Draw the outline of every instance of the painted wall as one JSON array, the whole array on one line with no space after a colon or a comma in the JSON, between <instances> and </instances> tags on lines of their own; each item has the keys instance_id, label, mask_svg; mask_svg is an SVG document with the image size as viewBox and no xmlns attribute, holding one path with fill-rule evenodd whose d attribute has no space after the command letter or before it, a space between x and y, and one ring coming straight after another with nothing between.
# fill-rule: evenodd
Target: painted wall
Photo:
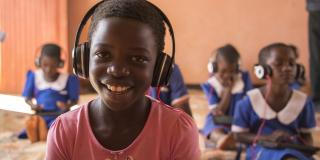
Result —
<instances>
[{"instance_id":1,"label":"painted wall","mask_svg":"<svg viewBox=\"0 0 320 160\"><path fill-rule=\"evenodd\" d=\"M72 49L73 49L76 32L82 19L84 15L90 7L91 7L99 0L68 0L68 38L69 50L71 54ZM88 80L84 80L80 78L80 93L83 93L92 92L93 90ZM88 23L83 30L82 33L81 37L80 42L82 42L86 40L88 28L90 21ZM69 72L72 73L72 61L69 61Z\"/></svg>"},{"instance_id":2,"label":"painted wall","mask_svg":"<svg viewBox=\"0 0 320 160\"><path fill-rule=\"evenodd\" d=\"M35 69L34 61L38 55L37 51L39 51L40 46L47 42L58 43L65 51L68 47L67 40L67 4L66 0L30 0L26 1L16 0L0 0L0 30L6 32L6 38L4 42L0 44L1 45L0 58L0 93L10 93L21 94L25 82L27 70ZM65 61L69 60L69 56L64 56ZM67 65L62 70L67 71Z\"/></svg>"},{"instance_id":3,"label":"painted wall","mask_svg":"<svg viewBox=\"0 0 320 160\"><path fill-rule=\"evenodd\" d=\"M73 48L74 44L75 35L81 20L88 9L92 6L98 1L96 0L68 0L68 41L70 54ZM82 41L87 35L87 28L86 26L82 33ZM70 66L70 72L72 69L70 64Z\"/></svg>"},{"instance_id":4,"label":"painted wall","mask_svg":"<svg viewBox=\"0 0 320 160\"><path fill-rule=\"evenodd\" d=\"M191 0L150 0L161 8L167 15L173 24L176 36L177 52L176 61L181 67L185 79L187 83L200 83L205 81L208 75L206 68L210 54L214 49L227 43L231 43L235 45L240 52L242 57L242 67L246 68L251 71L253 64L257 62L257 56L259 49L268 44L274 42L280 42L291 43L297 45L300 51L300 60L308 69L307 26L307 13L305 9L305 0L269 0L265 1L259 0L201 0L197 1ZM255 78L253 82L258 82Z\"/></svg>"}]
</instances>

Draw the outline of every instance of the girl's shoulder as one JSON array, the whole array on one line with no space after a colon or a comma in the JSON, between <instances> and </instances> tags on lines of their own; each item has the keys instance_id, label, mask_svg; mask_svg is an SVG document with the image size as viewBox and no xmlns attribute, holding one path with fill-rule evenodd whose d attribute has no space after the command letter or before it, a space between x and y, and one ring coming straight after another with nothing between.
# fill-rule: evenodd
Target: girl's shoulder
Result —
<instances>
[{"instance_id":1,"label":"girl's shoulder","mask_svg":"<svg viewBox=\"0 0 320 160\"><path fill-rule=\"evenodd\" d=\"M34 79L35 77L35 72L32 70L28 70L26 73L26 78L29 79Z\"/></svg>"},{"instance_id":2,"label":"girl's shoulder","mask_svg":"<svg viewBox=\"0 0 320 160\"><path fill-rule=\"evenodd\" d=\"M283 124L287 125L296 120L299 115L303 112L305 108L310 108L310 105L312 108L312 103L310 99L307 95L302 92L295 90L294 89L291 97L286 105L281 111L277 112L274 111L267 103L260 90L258 89L254 89L248 92L247 91L248 98L250 105L255 113L261 118L263 118L267 120L270 120L276 118Z\"/></svg>"},{"instance_id":3,"label":"girl's shoulder","mask_svg":"<svg viewBox=\"0 0 320 160\"><path fill-rule=\"evenodd\" d=\"M68 125L72 126L76 125L79 121L82 121L82 119L87 119L87 114L88 106L90 102L86 103L79 106L78 106L74 109L63 114L58 117L60 119L61 123L68 123Z\"/></svg>"},{"instance_id":4,"label":"girl's shoulder","mask_svg":"<svg viewBox=\"0 0 320 160\"><path fill-rule=\"evenodd\" d=\"M192 118L187 114L183 111L179 109L177 109L165 104L164 103L152 98L150 98L152 102L151 111L150 115L154 122L162 125L163 126L170 127L168 126L175 127L194 128L195 126L195 124Z\"/></svg>"}]
</instances>

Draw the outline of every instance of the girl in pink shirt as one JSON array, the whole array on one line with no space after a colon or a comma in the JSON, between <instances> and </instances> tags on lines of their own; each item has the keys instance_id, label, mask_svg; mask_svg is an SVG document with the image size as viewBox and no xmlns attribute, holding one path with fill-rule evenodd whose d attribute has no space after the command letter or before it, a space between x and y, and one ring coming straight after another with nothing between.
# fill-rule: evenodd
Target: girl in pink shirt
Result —
<instances>
[{"instance_id":1,"label":"girl in pink shirt","mask_svg":"<svg viewBox=\"0 0 320 160\"><path fill-rule=\"evenodd\" d=\"M49 130L46 159L53 160L127 160L200 160L200 154L197 129L192 119L182 111L176 110L144 95L150 86L154 87L164 85L168 81L174 55L174 37L170 23L159 9L148 1L140 0L109 0L100 2L89 11L80 26L77 34L73 56L75 73L79 76L89 79L99 96L95 99L75 110L59 116ZM168 26L172 40L172 58L162 52L164 46L165 22ZM93 12L92 20L89 30L88 42L79 45L78 42L83 25Z\"/></svg>"}]
</instances>

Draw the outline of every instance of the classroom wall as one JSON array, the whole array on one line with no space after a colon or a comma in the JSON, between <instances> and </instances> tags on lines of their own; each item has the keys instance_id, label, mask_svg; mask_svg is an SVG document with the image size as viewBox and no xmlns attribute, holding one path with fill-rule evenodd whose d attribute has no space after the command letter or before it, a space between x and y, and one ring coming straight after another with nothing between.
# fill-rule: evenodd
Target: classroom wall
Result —
<instances>
[{"instance_id":1,"label":"classroom wall","mask_svg":"<svg viewBox=\"0 0 320 160\"><path fill-rule=\"evenodd\" d=\"M77 29L78 29L80 22L82 19L84 15L98 0L68 0L68 41L70 54L73 47ZM84 93L93 92L93 90L88 80L84 80L80 78L80 93ZM89 21L82 31L80 42L82 42L86 41L88 28L88 27L90 23L90 19ZM72 73L72 61L69 61L69 72Z\"/></svg>"},{"instance_id":2,"label":"classroom wall","mask_svg":"<svg viewBox=\"0 0 320 160\"><path fill-rule=\"evenodd\" d=\"M297 45L300 51L300 61L308 68L307 27L307 13L305 9L305 0L269 0L265 1L257 0L202 0L198 1L190 0L151 0L166 12L167 15L173 24L176 38L177 49L176 61L181 67L186 83L192 84L204 82L207 78L207 68L208 58L213 50L218 47L227 43L231 43L235 45L240 52L242 57L242 67L246 68L251 71L253 64L257 62L257 56L259 49L268 44L274 42L279 42L291 43ZM254 79L254 83L258 83L257 79Z\"/></svg>"},{"instance_id":3,"label":"classroom wall","mask_svg":"<svg viewBox=\"0 0 320 160\"><path fill-rule=\"evenodd\" d=\"M25 1L17 0L0 0L0 30L6 32L6 38L4 42L0 44L0 93L8 93L21 94L25 82L27 70L35 69L34 60L38 55L39 47L44 43L49 42L58 43L65 51L68 47L67 40L67 4L67 0L29 0ZM63 57L67 62L69 58L67 55ZM61 70L66 71L67 66Z\"/></svg>"},{"instance_id":4,"label":"classroom wall","mask_svg":"<svg viewBox=\"0 0 320 160\"><path fill-rule=\"evenodd\" d=\"M75 36L79 25L84 15L90 7L94 5L98 0L68 0L68 36L69 52L71 53L72 48L73 50ZM87 35L87 28L86 26L82 32L81 40L83 41L84 39ZM69 70L70 72L72 71L71 64L71 60L70 63L69 67L70 66Z\"/></svg>"}]
</instances>

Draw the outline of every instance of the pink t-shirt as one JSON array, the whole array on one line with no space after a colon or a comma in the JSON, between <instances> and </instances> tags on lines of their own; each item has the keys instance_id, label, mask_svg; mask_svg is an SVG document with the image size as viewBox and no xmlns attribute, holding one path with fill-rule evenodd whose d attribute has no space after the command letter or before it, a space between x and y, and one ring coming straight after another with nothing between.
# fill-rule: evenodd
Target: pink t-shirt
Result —
<instances>
[{"instance_id":1,"label":"pink t-shirt","mask_svg":"<svg viewBox=\"0 0 320 160\"><path fill-rule=\"evenodd\" d=\"M200 159L200 154L197 128L191 118L182 111L165 106L154 100L146 123L142 131L132 143L123 150L113 151L103 147L98 141L94 135L89 122L88 109L88 105L84 105L78 109L59 116L51 127L49 131L47 142L47 152L46 159L51 160L196 160Z\"/></svg>"}]
</instances>

